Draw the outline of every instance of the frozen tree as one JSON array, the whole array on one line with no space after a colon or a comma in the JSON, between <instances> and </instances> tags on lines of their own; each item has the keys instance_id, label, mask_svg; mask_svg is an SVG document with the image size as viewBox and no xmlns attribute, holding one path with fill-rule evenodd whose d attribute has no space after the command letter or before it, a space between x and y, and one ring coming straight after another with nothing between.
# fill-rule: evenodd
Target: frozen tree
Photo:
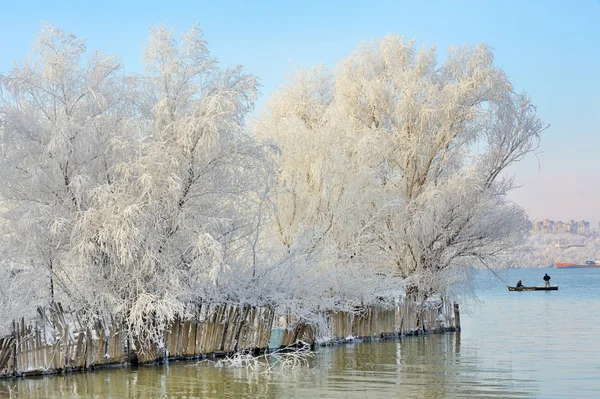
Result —
<instances>
[{"instance_id":1,"label":"frozen tree","mask_svg":"<svg viewBox=\"0 0 600 399\"><path fill-rule=\"evenodd\" d=\"M256 268L260 251L258 242L263 221L271 215L267 200L271 175L264 148L245 134L244 118L253 107L257 92L257 79L239 67L222 68L210 54L198 27L178 37L161 25L151 30L144 57L147 73L137 76L121 76L117 59L94 54L85 62L85 44L74 36L48 26L41 33L31 62L2 77L1 120L3 144L3 199L5 221L10 224L6 238L22 241L12 254L14 275L29 274L47 289L33 289L41 304L59 300L86 311L91 320L111 316L124 320L134 341L144 346L158 343L167 323L177 315L184 316L221 289L223 298L233 291L227 278Z\"/></svg>"},{"instance_id":2,"label":"frozen tree","mask_svg":"<svg viewBox=\"0 0 600 399\"><path fill-rule=\"evenodd\" d=\"M16 65L10 72L0 78L0 129L2 145L0 183L3 220L3 247L5 251L5 273L13 282L27 288L26 292L12 291L17 296L10 300L22 304L21 316L38 305L44 305L58 300L67 301L76 295L73 290L83 289L72 283L70 251L73 226L93 201L93 188L100 184L108 184L114 179L112 167L124 156L128 138L124 133L127 128L128 101L125 91L126 83L120 72L121 65L118 59L97 52L87 55L84 42L72 35L51 26L44 26L27 61ZM25 292L27 296L26 302L22 297Z\"/></svg>"},{"instance_id":3,"label":"frozen tree","mask_svg":"<svg viewBox=\"0 0 600 399\"><path fill-rule=\"evenodd\" d=\"M279 290L288 294L276 301L294 313L309 318L308 314L321 307L334 310L349 310L362 303L377 302L389 289L377 273L383 273L383 262L377 262L378 251L368 245L374 220L392 211L393 206L377 187L372 186L369 171L362 167L357 148L361 144L353 142L352 132L347 129L347 122L334 107L334 91L332 75L323 66L298 72L287 86L274 95L267 104L268 112L264 113L254 126L254 130L261 139L274 141L281 151L275 158L278 169L273 197L277 210L272 228L272 247L282 246L294 260L277 270L283 276ZM364 265L371 263L367 274Z\"/></svg>"},{"instance_id":4,"label":"frozen tree","mask_svg":"<svg viewBox=\"0 0 600 399\"><path fill-rule=\"evenodd\" d=\"M379 173L380 183L403 202L402 211L385 221L390 234L382 235L387 250L401 274L409 279L409 287L426 295L446 290L459 271L456 267L480 261L486 264L500 260L522 241L525 224L522 209L506 200L505 195L513 186L512 179L502 176L506 168L536 148L543 127L527 97L514 92L504 73L494 66L491 52L483 45L451 49L444 63L440 65L435 58L435 47L415 51L413 43L391 36L380 41L363 45L339 67L341 104L357 130L364 126L363 134L376 136L376 153L370 166Z\"/></svg>"},{"instance_id":5,"label":"frozen tree","mask_svg":"<svg viewBox=\"0 0 600 399\"><path fill-rule=\"evenodd\" d=\"M96 206L83 215L76 227L78 241L75 250L81 263L87 265L93 280L105 282L95 297L100 310L108 303L110 309L121 310L136 338L156 342L169 321L176 315L186 315L186 306L210 300L210 292L216 286L225 291L231 289L225 277L232 272L254 267L256 248L251 245L259 224L257 214L264 201L263 195L269 184L268 166L263 149L245 134L244 119L253 106L257 91L256 77L243 73L242 68L222 69L210 54L197 27L177 39L165 26L152 29L144 57L148 73L138 77L138 114L132 123L140 130L139 151L136 158L119 166L120 180L98 189Z\"/></svg>"},{"instance_id":6,"label":"frozen tree","mask_svg":"<svg viewBox=\"0 0 600 399\"><path fill-rule=\"evenodd\" d=\"M139 350L158 344L165 328L175 316L191 316L200 303L270 304L301 318L317 320L320 308L351 311L355 306L378 303L391 304L403 289L420 299L439 294L451 295L473 262L489 265L503 262L521 240L525 224L523 210L505 198L514 183L504 171L536 148L543 127L527 96L515 93L504 73L496 67L487 46L451 48L443 63L437 62L435 46L416 49L414 43L394 36L362 45L331 72L322 66L300 72L272 98L252 129L267 146L248 135L245 122L257 95L257 79L239 67L222 68L210 54L197 26L178 38L163 25L151 30L143 58L147 72L130 77L122 73L118 58L87 52L84 41L49 25L41 31L29 60L0 77L1 199L5 282L0 283L0 293L14 299L0 301L5 320L13 317L18 297L27 295L29 308L59 301L86 312L92 321L110 316L122 319Z\"/></svg>"},{"instance_id":7,"label":"frozen tree","mask_svg":"<svg viewBox=\"0 0 600 399\"><path fill-rule=\"evenodd\" d=\"M414 43L394 35L383 39L363 44L331 73L323 68L302 72L273 97L257 128L261 137L271 137L283 148L276 180L278 212L277 226L282 242L286 244L304 230L315 230L319 242L349 267L361 267L365 276L375 273L382 268L404 278L410 292L425 296L435 293L450 293L451 287L463 277L464 266L479 262L489 264L503 260L521 240L526 218L522 210L504 197L513 186L512 178L505 177L506 168L536 149L543 126L527 96L515 93L504 73L494 65L491 51L484 45L451 48L443 63L437 62L435 46L416 49Z\"/></svg>"}]
</instances>

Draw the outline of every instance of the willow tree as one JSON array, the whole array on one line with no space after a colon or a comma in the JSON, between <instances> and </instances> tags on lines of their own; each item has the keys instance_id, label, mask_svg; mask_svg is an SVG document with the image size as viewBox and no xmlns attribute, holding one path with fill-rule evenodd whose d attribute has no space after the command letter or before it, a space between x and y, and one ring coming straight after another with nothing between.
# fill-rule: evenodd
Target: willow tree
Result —
<instances>
[{"instance_id":1,"label":"willow tree","mask_svg":"<svg viewBox=\"0 0 600 399\"><path fill-rule=\"evenodd\" d=\"M494 65L492 53L486 45L451 47L440 64L435 46L416 49L414 42L395 36L389 36L360 46L331 72L320 69L316 79L304 79L305 71L274 96L259 126L262 136L271 136L283 148L277 179L280 219L287 220L288 236L296 233L299 226L322 226L324 220L332 220L338 229L319 229L330 236L332 248L341 242L354 244L351 253L337 252L351 265L357 254L366 277L385 268L388 275L402 276L409 292L419 296L446 293L463 278L465 266L481 263L488 265L500 263L521 242L525 216L522 209L506 199L506 193L514 187L513 180L505 175L507 168L536 149L543 126L527 96L515 92L504 72ZM332 190L342 193L350 206L333 215L327 208L311 206L323 196L329 204L339 203ZM327 174L327 185L310 188L314 170ZM302 155L287 151L294 146L302 147ZM291 201L302 204L302 208L290 206Z\"/></svg>"},{"instance_id":2,"label":"willow tree","mask_svg":"<svg viewBox=\"0 0 600 399\"><path fill-rule=\"evenodd\" d=\"M143 346L157 344L169 321L178 315L185 316L201 301L211 301L211 295L222 298L235 292L227 280L234 273L246 273L256 266L261 220L260 212L269 183L269 167L263 148L246 135L244 121L256 98L257 79L239 67L222 68L210 54L198 27L178 37L161 25L151 30L144 56L146 73L134 76L121 76L116 58L93 55L86 64L84 42L51 26L43 31L33 67L17 67L2 80L3 165L5 220L12 222L9 236L23 241L23 246L16 247L12 259L50 276L50 283L60 282L60 293L42 294L50 300L60 300L85 311L91 318L115 317L124 321L134 341Z\"/></svg>"},{"instance_id":3,"label":"willow tree","mask_svg":"<svg viewBox=\"0 0 600 399\"><path fill-rule=\"evenodd\" d=\"M45 26L37 37L33 51L26 62L16 64L6 75L0 75L0 129L2 146L0 182L3 235L2 240L5 282L14 287L21 286L23 290L12 290L14 296L9 301L20 306L20 315L4 315L3 320L10 320L10 316L26 315L38 305L46 305L55 301L68 301L83 288L74 284L70 266L74 263L69 255L73 227L79 217L93 202L94 188L102 184L109 184L115 178L113 168L127 153L126 121L129 111L125 80L120 72L121 65L118 59L95 52L88 55L84 42L72 35L51 26Z\"/></svg>"},{"instance_id":4,"label":"willow tree","mask_svg":"<svg viewBox=\"0 0 600 399\"><path fill-rule=\"evenodd\" d=\"M210 54L198 28L194 28L177 38L166 27L160 26L151 30L144 57L147 73L136 80L138 113L132 122L141 132L139 153L135 159L124 163L118 168L121 179L98 191L96 207L85 214L77 226L79 240L75 249L82 262L87 265L97 280L107 282L99 296L125 317L136 338L156 343L169 322L176 315L186 315L186 306L209 300L214 289L230 292L231 288L224 279L231 270L240 272L254 266L252 239L258 224L256 215L262 203L261 194L268 185L268 168L262 148L245 134L244 119L253 106L257 91L257 79L240 68L222 69Z\"/></svg>"},{"instance_id":5,"label":"willow tree","mask_svg":"<svg viewBox=\"0 0 600 399\"><path fill-rule=\"evenodd\" d=\"M393 208L390 198L380 195L380 190L372 185L370 172L361 166L359 150L361 143L355 143L352 131L347 129L347 121L337 113L333 76L326 68L319 66L309 70L303 70L269 100L266 110L253 127L258 136L264 140L273 140L282 152L273 160L277 166L276 182L272 197L277 209L272 226L272 247L281 246L295 258L291 271L286 263L282 288L296 303L280 299L293 312L304 314L310 309L325 308L351 311L354 306L375 301L384 296L390 287L380 276L385 272L383 261L377 261L378 252L369 243L373 223L384 214L389 214ZM363 273L369 263L369 273ZM297 305L300 301L304 309Z\"/></svg>"}]
</instances>

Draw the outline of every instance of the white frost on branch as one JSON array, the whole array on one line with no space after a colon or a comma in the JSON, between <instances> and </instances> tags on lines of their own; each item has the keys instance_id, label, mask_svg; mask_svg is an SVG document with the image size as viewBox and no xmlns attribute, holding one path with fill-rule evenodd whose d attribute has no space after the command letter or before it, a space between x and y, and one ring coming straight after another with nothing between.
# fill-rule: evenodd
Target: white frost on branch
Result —
<instances>
[{"instance_id":1,"label":"white frost on branch","mask_svg":"<svg viewBox=\"0 0 600 399\"><path fill-rule=\"evenodd\" d=\"M438 62L436 46L417 49L413 41L391 35L380 40L364 43L331 72L321 66L301 71L273 96L254 128L260 138L273 140L283 151L276 160L278 167L274 197L278 211L272 229L281 244L289 248L300 245L314 257L322 273L331 271L349 286L352 278L364 279L374 275L398 276L411 293L425 297L438 293L453 295L457 286L468 277L468 267L475 264L498 265L506 261L523 240L526 216L521 208L506 199L506 193L514 187L512 179L504 174L507 168L537 148L540 134L544 128L527 96L515 93L504 72L494 65L492 53L486 45L455 47L450 49L443 63ZM358 288L353 294L362 301L369 291ZM343 294L334 290L332 297Z\"/></svg>"},{"instance_id":2,"label":"white frost on branch","mask_svg":"<svg viewBox=\"0 0 600 399\"><path fill-rule=\"evenodd\" d=\"M116 316L125 322L136 344L160 345L162 333L176 316L195 317L198 308L220 303L269 306L297 321L323 324L322 310L353 312L366 305L394 306L399 295L457 297L472 264L505 264L523 240L526 214L505 196L515 186L506 169L536 149L543 127L527 95L515 92L504 72L497 67L486 45L453 47L439 63L436 46L416 48L415 43L393 35L361 45L332 71L322 66L300 71L269 100L267 107L249 130L245 123L258 93L258 79L239 66L224 69L210 53L198 27L178 37L164 26L151 29L143 58L147 71L140 75L124 75L118 58L88 52L84 41L52 26L43 27L30 59L0 77L0 183L3 262L0 266L7 278L0 283L0 320L34 315L36 307L56 301L85 312L91 322Z\"/></svg>"}]
</instances>

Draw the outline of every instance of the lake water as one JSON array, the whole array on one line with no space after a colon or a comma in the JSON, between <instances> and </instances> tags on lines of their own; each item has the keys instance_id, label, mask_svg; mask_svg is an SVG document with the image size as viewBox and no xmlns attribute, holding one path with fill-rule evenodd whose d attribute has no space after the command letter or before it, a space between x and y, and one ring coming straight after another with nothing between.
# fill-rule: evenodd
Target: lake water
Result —
<instances>
[{"instance_id":1,"label":"lake water","mask_svg":"<svg viewBox=\"0 0 600 399\"><path fill-rule=\"evenodd\" d=\"M167 366L108 369L87 373L0 381L0 397L27 398L301 398L536 398L600 398L600 269L513 269L497 272L501 280L487 272L480 272L476 280L480 304L469 306L467 314L463 305L462 332L379 342L357 343L320 348L307 367L294 370L275 369L267 373L243 369L216 368L212 363L172 362ZM512 285L521 278L525 285L543 285L542 275L547 272L552 278L551 283L560 287L558 291L508 292L504 280Z\"/></svg>"}]
</instances>

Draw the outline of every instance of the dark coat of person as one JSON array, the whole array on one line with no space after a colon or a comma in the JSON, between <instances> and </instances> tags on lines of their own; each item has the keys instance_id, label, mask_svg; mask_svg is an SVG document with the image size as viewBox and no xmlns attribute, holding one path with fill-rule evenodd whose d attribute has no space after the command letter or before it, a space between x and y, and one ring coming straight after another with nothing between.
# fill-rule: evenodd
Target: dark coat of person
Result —
<instances>
[{"instance_id":1,"label":"dark coat of person","mask_svg":"<svg viewBox=\"0 0 600 399\"><path fill-rule=\"evenodd\" d=\"M543 276L543 280L547 282L548 280L549 282L551 278L548 274L545 274L544 278Z\"/></svg>"}]
</instances>

